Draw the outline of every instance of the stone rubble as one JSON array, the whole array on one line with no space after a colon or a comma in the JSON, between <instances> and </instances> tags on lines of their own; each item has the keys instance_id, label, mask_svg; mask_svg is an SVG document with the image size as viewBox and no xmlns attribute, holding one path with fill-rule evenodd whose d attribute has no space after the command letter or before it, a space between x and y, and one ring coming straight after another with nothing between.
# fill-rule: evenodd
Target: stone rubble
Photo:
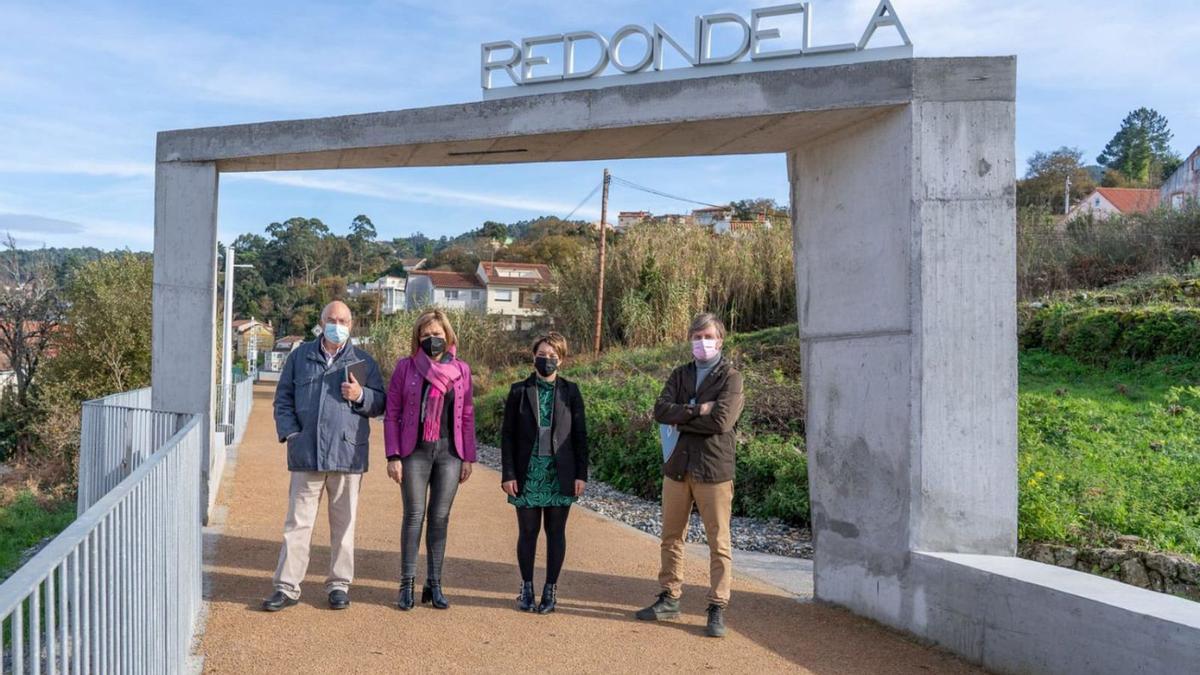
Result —
<instances>
[{"instance_id":1,"label":"stone rubble","mask_svg":"<svg viewBox=\"0 0 1200 675\"><path fill-rule=\"evenodd\" d=\"M798 558L812 559L813 545L810 530L793 526L774 519L767 520L745 517L733 517L731 524L732 545L735 549ZM656 536L661 535L661 511L658 503L624 493L598 480L591 480L578 505ZM478 449L478 461L490 468L500 470L500 453L497 448L481 445ZM688 542L707 543L699 513L692 512L687 538Z\"/></svg>"}]
</instances>

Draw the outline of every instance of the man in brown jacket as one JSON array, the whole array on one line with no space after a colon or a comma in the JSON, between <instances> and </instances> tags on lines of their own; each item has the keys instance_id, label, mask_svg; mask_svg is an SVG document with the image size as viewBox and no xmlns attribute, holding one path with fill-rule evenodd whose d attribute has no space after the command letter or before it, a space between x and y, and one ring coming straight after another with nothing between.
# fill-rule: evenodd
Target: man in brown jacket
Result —
<instances>
[{"instance_id":1,"label":"man in brown jacket","mask_svg":"<svg viewBox=\"0 0 1200 675\"><path fill-rule=\"evenodd\" d=\"M725 635L724 612L729 600L732 568L730 527L735 467L735 426L744 408L743 377L721 354L726 327L714 314L706 313L694 318L689 332L694 360L672 371L655 405L654 416L659 423L674 426L679 432L675 447L663 464L661 563L659 581L663 588L654 604L637 612L637 618L643 620L677 619L683 584L682 573L685 538L693 502L698 507L710 547L710 582L707 630L708 636L719 637Z\"/></svg>"}]
</instances>

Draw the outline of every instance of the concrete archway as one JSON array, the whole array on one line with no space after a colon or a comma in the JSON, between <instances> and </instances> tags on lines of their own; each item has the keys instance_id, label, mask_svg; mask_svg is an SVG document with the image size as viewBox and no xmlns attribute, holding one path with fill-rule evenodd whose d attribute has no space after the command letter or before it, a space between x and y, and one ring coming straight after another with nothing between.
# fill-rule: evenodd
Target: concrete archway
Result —
<instances>
[{"instance_id":1,"label":"concrete archway","mask_svg":"<svg viewBox=\"0 0 1200 675\"><path fill-rule=\"evenodd\" d=\"M785 152L791 184L799 314L807 395L811 492L817 548L815 575L817 597L944 644L978 661L988 661L982 645L990 616L978 581L981 567L954 554L1012 557L1016 544L1016 380L1014 168L1015 60L1011 58L904 59L639 84L374 114L164 132L158 138L156 174L153 397L156 408L213 417L213 318L215 306L217 199L221 172L487 164ZM221 457L208 457L206 481L219 480Z\"/></svg>"}]
</instances>

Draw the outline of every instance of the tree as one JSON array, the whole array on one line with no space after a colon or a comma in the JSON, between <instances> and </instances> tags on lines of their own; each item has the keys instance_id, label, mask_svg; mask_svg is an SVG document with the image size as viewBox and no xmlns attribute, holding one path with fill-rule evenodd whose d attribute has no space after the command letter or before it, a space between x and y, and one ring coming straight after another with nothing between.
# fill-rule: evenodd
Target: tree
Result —
<instances>
[{"instance_id":1,"label":"tree","mask_svg":"<svg viewBox=\"0 0 1200 675\"><path fill-rule=\"evenodd\" d=\"M357 275L361 277L365 266L369 263L377 234L376 228L368 216L361 214L353 219L350 225L350 233L347 238L357 271Z\"/></svg>"},{"instance_id":2,"label":"tree","mask_svg":"<svg viewBox=\"0 0 1200 675\"><path fill-rule=\"evenodd\" d=\"M1170 172L1164 173L1168 167L1177 167L1181 159L1171 149L1169 144L1173 136L1169 128L1168 120L1154 110L1143 107L1129 113L1124 119L1120 128L1096 160L1102 165L1121 173L1134 184L1153 187L1160 184Z\"/></svg>"},{"instance_id":3,"label":"tree","mask_svg":"<svg viewBox=\"0 0 1200 675\"><path fill-rule=\"evenodd\" d=\"M0 352L10 364L15 380L15 403L21 409L27 408L44 358L50 353L52 338L60 327L66 307L55 279L54 271L47 264L35 262L27 266L21 266L14 239L8 234L6 245L9 255L5 256L0 277Z\"/></svg>"},{"instance_id":4,"label":"tree","mask_svg":"<svg viewBox=\"0 0 1200 675\"><path fill-rule=\"evenodd\" d=\"M1064 213L1064 194L1067 176L1071 179L1071 204L1088 194L1096 187L1090 171L1082 164L1083 153L1080 149L1063 146L1051 152L1037 151L1028 159L1026 175L1017 185L1017 207L1040 207L1058 215Z\"/></svg>"},{"instance_id":5,"label":"tree","mask_svg":"<svg viewBox=\"0 0 1200 675\"><path fill-rule=\"evenodd\" d=\"M83 266L74 277L66 292L69 307L64 328L56 343L58 354L52 363L48 378L69 384L73 393L81 400L147 386L150 381L151 355L151 325L153 266L149 259L128 255L103 258Z\"/></svg>"},{"instance_id":6,"label":"tree","mask_svg":"<svg viewBox=\"0 0 1200 675\"><path fill-rule=\"evenodd\" d=\"M305 285L313 285L317 272L326 265L328 259L323 256L324 251L321 243L330 233L328 228L320 219L293 217L281 223L272 223L265 229L272 239L269 245L276 263L286 269L288 277L294 278L302 274Z\"/></svg>"},{"instance_id":7,"label":"tree","mask_svg":"<svg viewBox=\"0 0 1200 675\"><path fill-rule=\"evenodd\" d=\"M744 199L729 203L734 211L734 220L753 220L764 215L769 219L786 222L788 218L788 210L777 203L774 199L766 198L757 198L753 199Z\"/></svg>"}]
</instances>

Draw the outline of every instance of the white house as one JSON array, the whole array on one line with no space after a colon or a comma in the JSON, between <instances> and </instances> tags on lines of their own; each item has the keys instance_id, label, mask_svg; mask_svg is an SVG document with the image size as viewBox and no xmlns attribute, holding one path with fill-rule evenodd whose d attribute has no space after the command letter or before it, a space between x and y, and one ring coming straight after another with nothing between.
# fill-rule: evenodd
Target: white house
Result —
<instances>
[{"instance_id":1,"label":"white house","mask_svg":"<svg viewBox=\"0 0 1200 675\"><path fill-rule=\"evenodd\" d=\"M1159 190L1151 189L1117 188L1099 187L1073 207L1063 220L1064 224L1079 217L1091 216L1096 219L1101 220L1117 215L1127 215L1135 213L1147 213L1154 210L1159 205Z\"/></svg>"},{"instance_id":2,"label":"white house","mask_svg":"<svg viewBox=\"0 0 1200 675\"><path fill-rule=\"evenodd\" d=\"M693 210L692 215L692 220L696 226L705 227L714 227L718 222L725 221L732 221L734 214L734 209L730 207L711 207Z\"/></svg>"},{"instance_id":3,"label":"white house","mask_svg":"<svg viewBox=\"0 0 1200 675\"><path fill-rule=\"evenodd\" d=\"M542 304L543 293L551 286L551 274L548 266L541 264L502 262L481 262L477 269L477 278L486 285L487 294L486 309L487 314L498 314L509 318L508 325L510 329L528 330L534 326L536 318L546 314Z\"/></svg>"},{"instance_id":4,"label":"white house","mask_svg":"<svg viewBox=\"0 0 1200 675\"><path fill-rule=\"evenodd\" d=\"M618 219L617 228L624 229L631 227L651 218L652 214L647 211L622 211L618 213Z\"/></svg>"},{"instance_id":5,"label":"white house","mask_svg":"<svg viewBox=\"0 0 1200 675\"><path fill-rule=\"evenodd\" d=\"M1188 204L1200 205L1200 147L1198 147L1192 153L1165 182L1159 191L1160 203L1165 206L1178 210L1185 208Z\"/></svg>"},{"instance_id":6,"label":"white house","mask_svg":"<svg viewBox=\"0 0 1200 675\"><path fill-rule=\"evenodd\" d=\"M414 310L429 306L434 306L450 309L466 310L484 312L487 305L486 295L487 287L476 275L447 271L436 271L418 270L410 273L407 282L407 309Z\"/></svg>"},{"instance_id":7,"label":"white house","mask_svg":"<svg viewBox=\"0 0 1200 675\"><path fill-rule=\"evenodd\" d=\"M351 297L359 297L369 294L374 294L380 296L380 307L382 314L386 315L407 309L407 302L406 295L407 281L404 277L392 276L383 276L372 282L364 283L355 283L347 285L347 295Z\"/></svg>"}]
</instances>

